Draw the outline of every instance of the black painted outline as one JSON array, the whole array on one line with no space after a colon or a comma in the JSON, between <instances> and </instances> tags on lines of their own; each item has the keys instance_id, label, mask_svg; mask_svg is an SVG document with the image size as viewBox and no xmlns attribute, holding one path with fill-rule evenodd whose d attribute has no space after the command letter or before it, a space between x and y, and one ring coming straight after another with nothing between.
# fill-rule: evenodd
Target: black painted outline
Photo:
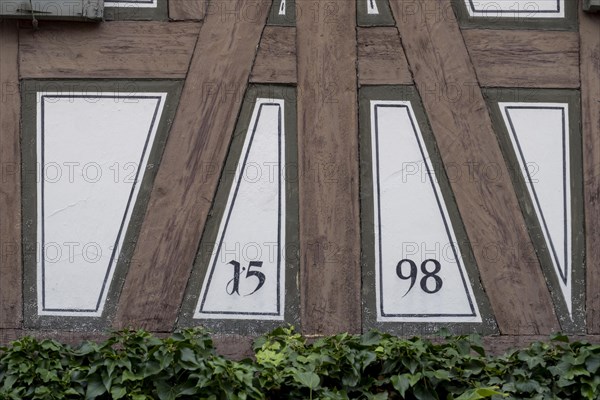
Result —
<instances>
[{"instance_id":1,"label":"black painted outline","mask_svg":"<svg viewBox=\"0 0 600 400\"><path fill-rule=\"evenodd\" d=\"M42 95L40 100L41 111L40 115L41 121L40 144L41 148L41 165L44 166L45 156L44 142L45 140L45 112L44 107L46 98L56 98L54 99L66 98L73 99L78 98L93 99L106 98L116 100L120 99L131 100L139 100L146 99L157 100L156 106L143 149L135 179L133 183L115 243L119 242L122 235L125 221L131 205L133 194L138 183L141 182L139 179L142 163L148 148L150 138L157 119L157 115L163 98L159 96L130 96L90 95ZM41 258L42 274L42 311L51 312L85 312L94 313L98 312L107 284L108 277L110 273L116 266L114 262L116 252L119 247L115 245L112 252L107 271L104 278L101 291L95 309L73 309L69 308L65 309L54 309L46 308L45 303L45 258L43 255L45 240L45 213L44 190L44 180L42 177L40 194L41 198L41 244L42 254Z\"/></svg>"},{"instance_id":2,"label":"black painted outline","mask_svg":"<svg viewBox=\"0 0 600 400\"><path fill-rule=\"evenodd\" d=\"M239 315L245 315L255 316L259 315L266 316L282 316L281 303L281 211L282 189L281 181L282 177L281 168L278 168L278 248L277 271L277 313L251 312L221 311L203 311L204 306L210 287L217 261L230 218L233 210L246 165L253 141L262 112L263 106L276 106L278 109L278 165L282 166L282 108L280 103L261 103L259 107L246 152L234 191L233 197L225 218L225 222L211 268L206 286L199 309L199 314ZM204 319L192 317L193 319L197 320ZM196 309L192 314L196 315Z\"/></svg>"},{"instance_id":3,"label":"black painted outline","mask_svg":"<svg viewBox=\"0 0 600 400\"><path fill-rule=\"evenodd\" d=\"M556 14L561 12L560 0L556 0L557 2L557 10L537 10L539 11L519 10L515 11L511 10L495 10L497 9L491 10L477 10L474 5L473 0L469 0L469 4L473 13L489 13L512 14L539 13ZM472 16L477 17L489 18L490 17L484 16ZM535 16L528 18L536 18ZM563 17L557 17L560 18L565 18Z\"/></svg>"},{"instance_id":4,"label":"black painted outline","mask_svg":"<svg viewBox=\"0 0 600 400\"><path fill-rule=\"evenodd\" d=\"M120 7L120 4L151 4L155 2L152 0L145 1L123 0L115 0L113 1L105 1L105 5L107 3L116 3L118 4L114 6L110 5L108 5L105 7L116 8ZM158 0L157 0L157 4L153 7L143 7L146 8L154 8L158 7Z\"/></svg>"},{"instance_id":5,"label":"black painted outline","mask_svg":"<svg viewBox=\"0 0 600 400\"><path fill-rule=\"evenodd\" d=\"M525 167L525 171L527 175L527 186L530 187L533 193L533 198L540 214L538 218L548 238L552 256L557 265L561 265L556 252L553 241L547 226L546 219L538 198L537 192L533 183L528 169L526 160L522 151L521 145L509 111L513 109L542 110L561 110L562 114L563 171L563 208L564 212L563 216L564 234L564 256L565 262L563 268L558 267L560 278L566 286L568 282L568 240L570 239L567 234L568 230L567 222L568 218L569 210L567 210L567 184L566 179L567 175L566 154L566 115L564 107L548 106L504 106L504 110L510 125L510 130L517 146L518 154Z\"/></svg>"},{"instance_id":6,"label":"black painted outline","mask_svg":"<svg viewBox=\"0 0 600 400\"><path fill-rule=\"evenodd\" d=\"M462 269L461 259L457 254L455 245L451 237L450 230L447 219L441 206L440 197L431 177L432 173L427 163L423 147L413 118L410 109L407 105L381 104L374 105L375 129L375 169L377 178L375 184L377 188L377 215L379 234L379 243L377 244L379 252L379 292L380 300L379 304L381 317L419 318L444 317L476 317L477 315L474 308L472 299L468 289ZM380 178L379 171L379 128L378 107L387 108L405 108L409 117L422 159L426 167L427 172L436 200L445 228L447 236L452 247L453 253L457 262L459 271L472 314L386 314L384 311L383 280L382 261L381 208Z\"/></svg>"}]
</instances>

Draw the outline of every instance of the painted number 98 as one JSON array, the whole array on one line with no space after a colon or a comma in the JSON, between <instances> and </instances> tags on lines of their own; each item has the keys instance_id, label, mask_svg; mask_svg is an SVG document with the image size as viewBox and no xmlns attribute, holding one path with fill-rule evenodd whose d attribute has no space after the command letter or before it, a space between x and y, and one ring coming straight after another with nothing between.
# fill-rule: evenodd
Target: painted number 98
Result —
<instances>
[{"instance_id":1,"label":"painted number 98","mask_svg":"<svg viewBox=\"0 0 600 400\"><path fill-rule=\"evenodd\" d=\"M443 281L438 274L441 270L441 266L440 262L434 259L427 259L420 264L420 269L423 276L420 281L420 287L425 293L434 294L440 291L443 285ZM416 263L409 259L403 259L396 265L396 273L399 278L403 280L410 280L410 287L403 297L407 295L414 287L417 281L418 269ZM434 267L431 271L428 269L430 264ZM408 275L404 273L408 271Z\"/></svg>"}]
</instances>

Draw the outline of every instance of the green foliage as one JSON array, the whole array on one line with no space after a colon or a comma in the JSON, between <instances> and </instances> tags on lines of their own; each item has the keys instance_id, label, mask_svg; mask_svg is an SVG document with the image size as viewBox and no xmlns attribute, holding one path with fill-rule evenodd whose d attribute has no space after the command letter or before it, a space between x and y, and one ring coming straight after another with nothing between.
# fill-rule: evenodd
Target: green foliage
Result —
<instances>
[{"instance_id":1,"label":"green foliage","mask_svg":"<svg viewBox=\"0 0 600 400\"><path fill-rule=\"evenodd\" d=\"M292 328L280 328L254 341L255 360L232 361L216 354L210 335L202 329L187 329L164 339L157 338L144 331L125 330L114 334L105 342L98 344L87 342L75 348L49 340L37 340L26 337L0 349L0 399L148 399L171 400L177 399L238 400L304 399L427 400L531 399L600 399L600 346L579 342L570 343L565 336L557 335L548 343L537 342L524 349L513 351L499 357L486 356L478 336L446 336L444 342L436 343L419 338L403 339L373 331L361 336L344 334L328 337L309 343Z\"/></svg>"}]
</instances>

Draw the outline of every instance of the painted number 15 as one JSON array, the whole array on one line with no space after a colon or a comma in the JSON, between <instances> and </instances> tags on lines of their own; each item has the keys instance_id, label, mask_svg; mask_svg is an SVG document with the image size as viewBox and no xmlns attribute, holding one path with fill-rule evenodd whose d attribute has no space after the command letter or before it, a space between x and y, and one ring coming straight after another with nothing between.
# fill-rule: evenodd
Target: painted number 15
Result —
<instances>
[{"instance_id":1,"label":"painted number 15","mask_svg":"<svg viewBox=\"0 0 600 400\"><path fill-rule=\"evenodd\" d=\"M420 269L423 276L420 281L420 286L423 291L428 294L434 294L440 291L443 285L443 280L438 275L441 269L441 266L440 262L434 259L429 259L422 262L420 266ZM399 278L403 280L410 280L410 287L403 297L407 295L413 288L417 280L418 271L416 263L409 259L403 259L396 265L396 273ZM429 264L433 266L433 270L429 271L428 268ZM404 273L408 271L408 275ZM431 280L433 284L430 284Z\"/></svg>"},{"instance_id":2,"label":"painted number 15","mask_svg":"<svg viewBox=\"0 0 600 400\"><path fill-rule=\"evenodd\" d=\"M261 268L264 262L260 261L253 261L249 262L248 268L244 267L242 268L240 263L234 260L233 260L228 263L234 267L234 275L232 279L227 283L226 290L227 294L232 295L236 294L239 296L240 294L239 289L242 272L246 271L245 278L246 279L253 277L258 279L257 287L256 285L255 290L245 296L249 296L257 292L264 285L266 278L263 273L258 271L252 270L253 267L257 268Z\"/></svg>"}]
</instances>

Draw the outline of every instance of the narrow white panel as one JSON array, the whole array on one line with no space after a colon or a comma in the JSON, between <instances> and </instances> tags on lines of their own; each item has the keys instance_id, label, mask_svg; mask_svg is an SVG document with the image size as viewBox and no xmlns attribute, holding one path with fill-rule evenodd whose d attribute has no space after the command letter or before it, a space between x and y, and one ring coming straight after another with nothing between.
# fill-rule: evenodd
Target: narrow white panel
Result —
<instances>
[{"instance_id":1,"label":"narrow white panel","mask_svg":"<svg viewBox=\"0 0 600 400\"><path fill-rule=\"evenodd\" d=\"M284 148L284 101L258 98L255 106L225 210L195 313L194 318L284 320L285 259L285 184L281 166L285 163Z\"/></svg>"},{"instance_id":2,"label":"narrow white panel","mask_svg":"<svg viewBox=\"0 0 600 400\"><path fill-rule=\"evenodd\" d=\"M372 14L377 15L379 14L379 12L376 0L367 0L367 8L368 14Z\"/></svg>"},{"instance_id":3,"label":"narrow white panel","mask_svg":"<svg viewBox=\"0 0 600 400\"><path fill-rule=\"evenodd\" d=\"M122 1L105 1L104 3L105 7L134 8L156 8L158 0L124 0Z\"/></svg>"},{"instance_id":4,"label":"narrow white panel","mask_svg":"<svg viewBox=\"0 0 600 400\"><path fill-rule=\"evenodd\" d=\"M165 93L146 93L139 95L126 95L107 92L100 95L90 95L82 93L38 93L37 144L38 173L37 194L37 237L42 249L37 261L38 313L44 315L101 316L108 291L148 160L166 97Z\"/></svg>"},{"instance_id":5,"label":"narrow white panel","mask_svg":"<svg viewBox=\"0 0 600 400\"><path fill-rule=\"evenodd\" d=\"M438 184L410 102L402 101L371 101L371 118L373 161L375 249L378 321L417 322L481 322L480 315L443 197Z\"/></svg>"},{"instance_id":6,"label":"narrow white panel","mask_svg":"<svg viewBox=\"0 0 600 400\"><path fill-rule=\"evenodd\" d=\"M499 104L516 155L540 224L551 256L554 268L560 281L562 292L570 312L572 311L571 290L571 201L568 104L544 103L501 103Z\"/></svg>"},{"instance_id":7,"label":"narrow white panel","mask_svg":"<svg viewBox=\"0 0 600 400\"><path fill-rule=\"evenodd\" d=\"M565 18L565 0L464 0L466 4L469 14L476 17L511 18Z\"/></svg>"},{"instance_id":8,"label":"narrow white panel","mask_svg":"<svg viewBox=\"0 0 600 400\"><path fill-rule=\"evenodd\" d=\"M280 15L286 15L286 0L281 0L281 1L278 13Z\"/></svg>"}]
</instances>

